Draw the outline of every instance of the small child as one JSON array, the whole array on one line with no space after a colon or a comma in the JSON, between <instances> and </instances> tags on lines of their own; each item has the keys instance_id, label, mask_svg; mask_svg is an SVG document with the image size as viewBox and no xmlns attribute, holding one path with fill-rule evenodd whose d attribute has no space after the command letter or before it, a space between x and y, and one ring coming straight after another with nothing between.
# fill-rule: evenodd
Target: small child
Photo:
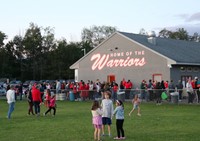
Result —
<instances>
[{"instance_id":1,"label":"small child","mask_svg":"<svg viewBox=\"0 0 200 141\"><path fill-rule=\"evenodd\" d=\"M133 105L133 109L130 111L129 116L131 116L131 113L136 109L138 109L138 111L137 115L140 116L141 116L140 111L140 106L139 108L140 100L138 96L139 95L135 95L134 99L132 101Z\"/></svg>"},{"instance_id":2,"label":"small child","mask_svg":"<svg viewBox=\"0 0 200 141\"><path fill-rule=\"evenodd\" d=\"M94 140L98 139L98 141L101 141L100 137L102 125L102 117L103 111L101 109L99 102L95 100L92 105L91 111L93 119L92 118L92 122L93 124L95 129L94 132Z\"/></svg>"},{"instance_id":3,"label":"small child","mask_svg":"<svg viewBox=\"0 0 200 141\"><path fill-rule=\"evenodd\" d=\"M124 109L123 102L120 100L116 100L116 107L113 113L113 115L116 114L116 123L117 133L117 137L113 138L117 140L125 139L123 126L124 120ZM120 136L120 131L121 133L122 136Z\"/></svg>"},{"instance_id":4,"label":"small child","mask_svg":"<svg viewBox=\"0 0 200 141\"><path fill-rule=\"evenodd\" d=\"M45 117L47 113L51 111L52 108L54 110L53 115L54 117L56 113L56 102L55 95L53 95L50 100L49 107L49 108L44 114Z\"/></svg>"},{"instance_id":5,"label":"small child","mask_svg":"<svg viewBox=\"0 0 200 141\"><path fill-rule=\"evenodd\" d=\"M102 129L102 134L104 137L105 133L104 135L105 131L104 133L105 127L105 125L108 125L108 135L111 136L111 126L112 122L111 120L113 113L113 103L111 99L110 100L111 96L111 92L109 91L105 91L104 94L105 99L103 99L101 105L103 110L102 121L103 124Z\"/></svg>"},{"instance_id":6,"label":"small child","mask_svg":"<svg viewBox=\"0 0 200 141\"><path fill-rule=\"evenodd\" d=\"M45 103L44 103L46 107L49 107L51 97L51 93L49 88L48 90L47 88L45 98Z\"/></svg>"}]
</instances>

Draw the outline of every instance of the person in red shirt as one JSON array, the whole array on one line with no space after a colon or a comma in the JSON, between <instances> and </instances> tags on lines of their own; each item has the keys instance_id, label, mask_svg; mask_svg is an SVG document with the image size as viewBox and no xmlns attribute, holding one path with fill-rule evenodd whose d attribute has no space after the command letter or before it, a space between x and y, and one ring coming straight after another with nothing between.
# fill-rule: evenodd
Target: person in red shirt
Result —
<instances>
[{"instance_id":1,"label":"person in red shirt","mask_svg":"<svg viewBox=\"0 0 200 141\"><path fill-rule=\"evenodd\" d=\"M191 80L191 84L193 89L195 89L195 80Z\"/></svg>"},{"instance_id":2,"label":"person in red shirt","mask_svg":"<svg viewBox=\"0 0 200 141\"><path fill-rule=\"evenodd\" d=\"M128 99L129 99L130 93L133 86L132 82L129 80L125 83L125 98Z\"/></svg>"},{"instance_id":3,"label":"person in red shirt","mask_svg":"<svg viewBox=\"0 0 200 141\"><path fill-rule=\"evenodd\" d=\"M165 81L164 83L165 89L168 89L169 85L168 81Z\"/></svg>"},{"instance_id":4,"label":"person in red shirt","mask_svg":"<svg viewBox=\"0 0 200 141\"><path fill-rule=\"evenodd\" d=\"M80 96L82 101L85 101L86 97L86 89L85 88L86 86L84 82L81 82L83 83L79 86Z\"/></svg>"},{"instance_id":5,"label":"person in red shirt","mask_svg":"<svg viewBox=\"0 0 200 141\"><path fill-rule=\"evenodd\" d=\"M116 101L117 99L117 94L118 88L118 84L114 82L113 91L113 101Z\"/></svg>"},{"instance_id":6,"label":"person in red shirt","mask_svg":"<svg viewBox=\"0 0 200 141\"><path fill-rule=\"evenodd\" d=\"M85 90L86 98L90 97L89 96L89 84L88 82L85 86L85 89L86 91Z\"/></svg>"},{"instance_id":7,"label":"person in red shirt","mask_svg":"<svg viewBox=\"0 0 200 141\"><path fill-rule=\"evenodd\" d=\"M51 94L50 89L47 89L46 92L45 101L44 105L47 107L49 107L50 100L51 98Z\"/></svg>"},{"instance_id":8,"label":"person in red shirt","mask_svg":"<svg viewBox=\"0 0 200 141\"><path fill-rule=\"evenodd\" d=\"M31 92L32 92L33 105L34 105L35 110L35 114L38 116L40 116L40 106L42 102L41 95L41 93L38 86L34 85L32 88Z\"/></svg>"}]
</instances>

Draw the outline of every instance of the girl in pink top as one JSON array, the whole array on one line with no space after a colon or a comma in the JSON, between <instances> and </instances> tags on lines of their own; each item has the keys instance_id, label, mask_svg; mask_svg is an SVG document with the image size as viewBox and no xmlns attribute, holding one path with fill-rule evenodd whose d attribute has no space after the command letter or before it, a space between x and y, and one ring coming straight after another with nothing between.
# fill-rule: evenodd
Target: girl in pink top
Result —
<instances>
[{"instance_id":1,"label":"girl in pink top","mask_svg":"<svg viewBox=\"0 0 200 141\"><path fill-rule=\"evenodd\" d=\"M100 137L102 125L102 116L103 112L98 101L95 100L93 103L91 110L92 116L92 122L94 126L95 130L94 131L94 140L98 139L98 141L101 141Z\"/></svg>"},{"instance_id":2,"label":"girl in pink top","mask_svg":"<svg viewBox=\"0 0 200 141\"><path fill-rule=\"evenodd\" d=\"M54 110L53 115L54 116L55 116L56 110L56 102L55 95L53 95L50 100L49 107L49 108L44 114L45 117L47 113L51 111L52 108Z\"/></svg>"}]
</instances>

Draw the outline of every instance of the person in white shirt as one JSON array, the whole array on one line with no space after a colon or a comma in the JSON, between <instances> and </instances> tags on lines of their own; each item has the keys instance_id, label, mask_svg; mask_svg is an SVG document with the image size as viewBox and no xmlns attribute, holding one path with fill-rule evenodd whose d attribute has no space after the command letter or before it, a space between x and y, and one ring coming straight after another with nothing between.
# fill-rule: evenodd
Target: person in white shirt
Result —
<instances>
[{"instance_id":1,"label":"person in white shirt","mask_svg":"<svg viewBox=\"0 0 200 141\"><path fill-rule=\"evenodd\" d=\"M111 121L113 113L113 103L111 99L110 100L111 96L111 92L109 91L105 91L104 93L105 99L103 99L101 105L103 110L102 121L103 124L102 129L102 133L103 137L105 134L104 129L105 131L105 125L108 125L108 135L111 136L111 127L112 121Z\"/></svg>"},{"instance_id":2,"label":"person in white shirt","mask_svg":"<svg viewBox=\"0 0 200 141\"><path fill-rule=\"evenodd\" d=\"M59 80L56 80L56 94L57 94L61 92L61 84Z\"/></svg>"},{"instance_id":3,"label":"person in white shirt","mask_svg":"<svg viewBox=\"0 0 200 141\"><path fill-rule=\"evenodd\" d=\"M11 117L11 115L14 110L15 104L15 94L14 85L11 85L9 90L8 90L6 95L7 101L7 102L9 105L9 107L7 117L9 120Z\"/></svg>"},{"instance_id":4,"label":"person in white shirt","mask_svg":"<svg viewBox=\"0 0 200 141\"><path fill-rule=\"evenodd\" d=\"M188 96L188 103L193 103L193 89L191 79L189 78L188 82L186 84L186 89Z\"/></svg>"}]
</instances>

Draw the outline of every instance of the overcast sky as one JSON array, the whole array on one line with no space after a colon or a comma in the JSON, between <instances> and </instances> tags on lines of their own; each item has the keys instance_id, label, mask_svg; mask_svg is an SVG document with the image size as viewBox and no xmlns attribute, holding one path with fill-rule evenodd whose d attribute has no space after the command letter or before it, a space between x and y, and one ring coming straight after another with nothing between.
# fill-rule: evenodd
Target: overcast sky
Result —
<instances>
[{"instance_id":1,"label":"overcast sky","mask_svg":"<svg viewBox=\"0 0 200 141\"><path fill-rule=\"evenodd\" d=\"M200 35L200 0L0 0L1 5L0 12L0 31L4 32L8 37L8 39L12 39L16 35L20 34L23 35L31 22L36 23L38 26L47 27L49 26L55 29L55 38L58 39L65 38L69 41L79 41L81 36L81 32L84 27L89 28L93 25L101 26L103 25L116 27L120 31L136 33L139 33L140 29L143 28L147 31L155 31L157 34L161 29L166 28L169 30L174 30L178 28L184 28L188 31L191 36L194 32L198 32Z\"/></svg>"}]
</instances>

